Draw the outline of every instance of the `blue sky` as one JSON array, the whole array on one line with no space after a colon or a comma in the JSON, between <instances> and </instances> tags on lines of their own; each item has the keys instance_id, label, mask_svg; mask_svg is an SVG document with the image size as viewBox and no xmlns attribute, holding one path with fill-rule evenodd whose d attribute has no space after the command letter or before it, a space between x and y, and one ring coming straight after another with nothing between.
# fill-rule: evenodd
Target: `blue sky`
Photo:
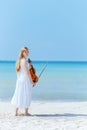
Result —
<instances>
[{"instance_id":1,"label":"blue sky","mask_svg":"<svg viewBox=\"0 0 87 130\"><path fill-rule=\"evenodd\" d=\"M87 0L3 0L1 1L0 2L0 60L16 60L18 56L21 47L26 46L29 48L30 52L30 56L32 60L47 60L68 61L87 61Z\"/></svg>"}]
</instances>

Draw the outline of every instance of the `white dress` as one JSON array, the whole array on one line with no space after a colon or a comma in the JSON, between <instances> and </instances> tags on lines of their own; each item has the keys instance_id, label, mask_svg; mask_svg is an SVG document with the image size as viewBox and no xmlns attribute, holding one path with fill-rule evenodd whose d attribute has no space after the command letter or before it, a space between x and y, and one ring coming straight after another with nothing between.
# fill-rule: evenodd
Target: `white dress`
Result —
<instances>
[{"instance_id":1,"label":"white dress","mask_svg":"<svg viewBox=\"0 0 87 130\"><path fill-rule=\"evenodd\" d=\"M20 70L17 74L17 78L16 87L13 97L11 101L11 105L12 103L15 107L20 108L26 108L30 106L31 100L31 92L32 86L28 77L25 71L24 66L24 64L26 61L24 57L22 60L21 58L20 65L21 69Z\"/></svg>"}]
</instances>

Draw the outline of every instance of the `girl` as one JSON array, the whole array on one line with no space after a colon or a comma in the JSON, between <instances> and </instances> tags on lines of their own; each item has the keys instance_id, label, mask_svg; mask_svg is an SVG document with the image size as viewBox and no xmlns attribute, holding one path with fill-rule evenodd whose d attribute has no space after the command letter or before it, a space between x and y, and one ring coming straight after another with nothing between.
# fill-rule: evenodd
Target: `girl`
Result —
<instances>
[{"instance_id":1,"label":"girl","mask_svg":"<svg viewBox=\"0 0 87 130\"><path fill-rule=\"evenodd\" d=\"M31 114L28 113L28 107L30 106L31 100L31 89L32 85L34 85L33 81L32 81L28 66L27 62L26 61L26 57L27 57L29 52L27 47L25 47L21 49L18 59L16 63L16 67L17 77L16 87L13 97L11 101L12 104L16 106L16 108L15 115L18 116L18 112L19 108L25 108L25 114L26 116Z\"/></svg>"}]
</instances>

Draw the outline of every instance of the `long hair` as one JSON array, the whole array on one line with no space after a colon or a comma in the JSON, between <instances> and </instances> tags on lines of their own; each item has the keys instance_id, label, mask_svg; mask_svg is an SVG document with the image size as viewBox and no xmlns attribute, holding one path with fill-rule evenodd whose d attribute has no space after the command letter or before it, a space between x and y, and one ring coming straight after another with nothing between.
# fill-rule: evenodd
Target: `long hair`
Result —
<instances>
[{"instance_id":1,"label":"long hair","mask_svg":"<svg viewBox=\"0 0 87 130\"><path fill-rule=\"evenodd\" d=\"M16 72L19 72L21 67L20 66L20 61L24 56L23 57L23 52L27 51L26 50L25 46L24 48L22 48L18 57L18 59L16 63Z\"/></svg>"}]
</instances>

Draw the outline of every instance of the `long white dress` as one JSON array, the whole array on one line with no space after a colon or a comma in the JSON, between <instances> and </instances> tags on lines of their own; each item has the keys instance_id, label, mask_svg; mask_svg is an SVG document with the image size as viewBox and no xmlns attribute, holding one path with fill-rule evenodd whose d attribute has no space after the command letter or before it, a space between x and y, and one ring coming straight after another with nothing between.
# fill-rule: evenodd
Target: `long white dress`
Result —
<instances>
[{"instance_id":1,"label":"long white dress","mask_svg":"<svg viewBox=\"0 0 87 130\"><path fill-rule=\"evenodd\" d=\"M11 105L12 103L15 107L20 108L26 108L30 106L31 100L31 92L32 86L28 77L25 71L24 66L24 65L26 61L24 57L22 60L21 58L20 65L21 69L20 70L17 74L17 78L16 87L13 97L11 101ZM28 66L28 65L26 62L27 66Z\"/></svg>"}]
</instances>

